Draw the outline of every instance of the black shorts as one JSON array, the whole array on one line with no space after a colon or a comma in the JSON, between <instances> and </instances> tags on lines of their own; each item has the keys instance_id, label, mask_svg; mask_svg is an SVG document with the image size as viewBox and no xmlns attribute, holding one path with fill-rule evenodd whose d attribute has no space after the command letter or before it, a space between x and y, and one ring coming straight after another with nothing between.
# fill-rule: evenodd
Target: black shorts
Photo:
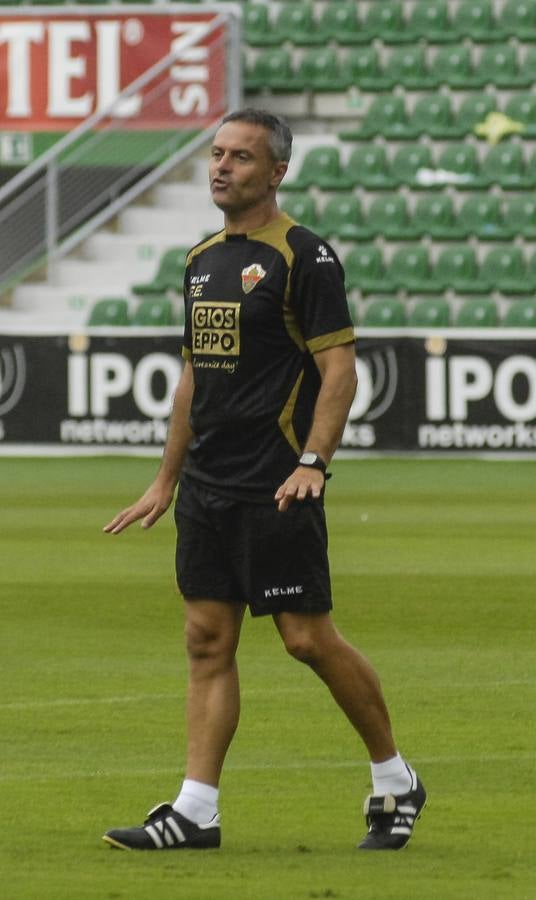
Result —
<instances>
[{"instance_id":1,"label":"black shorts","mask_svg":"<svg viewBox=\"0 0 536 900\"><path fill-rule=\"evenodd\" d=\"M332 605L327 546L327 533L323 503L315 500L294 501L286 512L279 512L276 504L252 503L221 496L193 479L183 478L174 510L178 533L176 556L177 583L185 599L209 599L248 604L252 615L257 616L284 612L317 613L330 611Z\"/></svg>"}]
</instances>

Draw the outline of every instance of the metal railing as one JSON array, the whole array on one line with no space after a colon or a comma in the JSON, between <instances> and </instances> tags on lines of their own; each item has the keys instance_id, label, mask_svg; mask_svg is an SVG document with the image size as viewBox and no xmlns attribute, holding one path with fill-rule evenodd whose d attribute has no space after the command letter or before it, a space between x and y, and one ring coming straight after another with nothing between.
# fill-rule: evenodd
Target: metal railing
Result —
<instances>
[{"instance_id":1,"label":"metal railing","mask_svg":"<svg viewBox=\"0 0 536 900\"><path fill-rule=\"evenodd\" d=\"M118 112L129 98L136 94L141 98L144 114L161 107L163 95L175 85L171 68L195 42L196 36L187 32L174 42L174 49L124 89L108 107L92 115L7 183L0 191L0 295L43 264L49 267L159 180L210 140L222 116L230 109L239 105L241 93L238 23L234 17L221 13L207 23L207 35L227 24L210 49L216 50L220 41L226 41L226 92L220 108L212 109L195 129L177 129L176 120L157 130L135 130Z\"/></svg>"}]
</instances>

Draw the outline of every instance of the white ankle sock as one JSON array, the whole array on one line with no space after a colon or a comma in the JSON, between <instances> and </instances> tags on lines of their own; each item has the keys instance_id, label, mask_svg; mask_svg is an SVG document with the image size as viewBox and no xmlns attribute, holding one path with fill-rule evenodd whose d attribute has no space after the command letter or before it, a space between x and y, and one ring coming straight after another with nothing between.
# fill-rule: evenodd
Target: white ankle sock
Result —
<instances>
[{"instance_id":1,"label":"white ankle sock","mask_svg":"<svg viewBox=\"0 0 536 900\"><path fill-rule=\"evenodd\" d=\"M387 794L399 795L407 793L416 786L416 775L413 769L398 755L382 763L371 763L371 769L374 795L383 796Z\"/></svg>"},{"instance_id":2,"label":"white ankle sock","mask_svg":"<svg viewBox=\"0 0 536 900\"><path fill-rule=\"evenodd\" d=\"M219 791L216 787L190 779L185 779L182 785L180 793L172 805L174 810L197 824L206 824L212 820L217 813Z\"/></svg>"}]
</instances>

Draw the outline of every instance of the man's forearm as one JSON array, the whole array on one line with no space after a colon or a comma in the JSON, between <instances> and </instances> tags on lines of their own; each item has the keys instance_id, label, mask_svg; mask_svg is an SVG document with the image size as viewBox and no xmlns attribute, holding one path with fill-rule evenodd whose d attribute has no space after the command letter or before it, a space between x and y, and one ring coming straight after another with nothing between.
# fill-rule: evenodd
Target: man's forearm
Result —
<instances>
[{"instance_id":1,"label":"man's forearm","mask_svg":"<svg viewBox=\"0 0 536 900\"><path fill-rule=\"evenodd\" d=\"M160 467L158 472L157 479L167 484L175 486L179 478L186 453L193 434L190 425L190 414L193 391L193 374L191 364L187 363L184 368L181 378L175 393L172 410L169 421L167 438Z\"/></svg>"},{"instance_id":2,"label":"man's forearm","mask_svg":"<svg viewBox=\"0 0 536 900\"><path fill-rule=\"evenodd\" d=\"M357 384L354 362L355 358L353 345L345 345L332 351L327 351L325 356L318 354L316 359L322 380L321 386L315 407L312 425L304 449L313 451L320 455L325 462L329 463L339 444L354 397Z\"/></svg>"}]
</instances>

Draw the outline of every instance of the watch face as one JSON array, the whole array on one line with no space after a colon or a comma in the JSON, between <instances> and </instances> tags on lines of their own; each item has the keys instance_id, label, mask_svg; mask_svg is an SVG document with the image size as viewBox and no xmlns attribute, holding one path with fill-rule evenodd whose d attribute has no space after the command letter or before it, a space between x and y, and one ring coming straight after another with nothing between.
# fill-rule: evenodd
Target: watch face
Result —
<instances>
[{"instance_id":1,"label":"watch face","mask_svg":"<svg viewBox=\"0 0 536 900\"><path fill-rule=\"evenodd\" d=\"M300 462L305 465L313 465L317 460L317 454L309 451L302 454L301 459L300 457Z\"/></svg>"}]
</instances>

